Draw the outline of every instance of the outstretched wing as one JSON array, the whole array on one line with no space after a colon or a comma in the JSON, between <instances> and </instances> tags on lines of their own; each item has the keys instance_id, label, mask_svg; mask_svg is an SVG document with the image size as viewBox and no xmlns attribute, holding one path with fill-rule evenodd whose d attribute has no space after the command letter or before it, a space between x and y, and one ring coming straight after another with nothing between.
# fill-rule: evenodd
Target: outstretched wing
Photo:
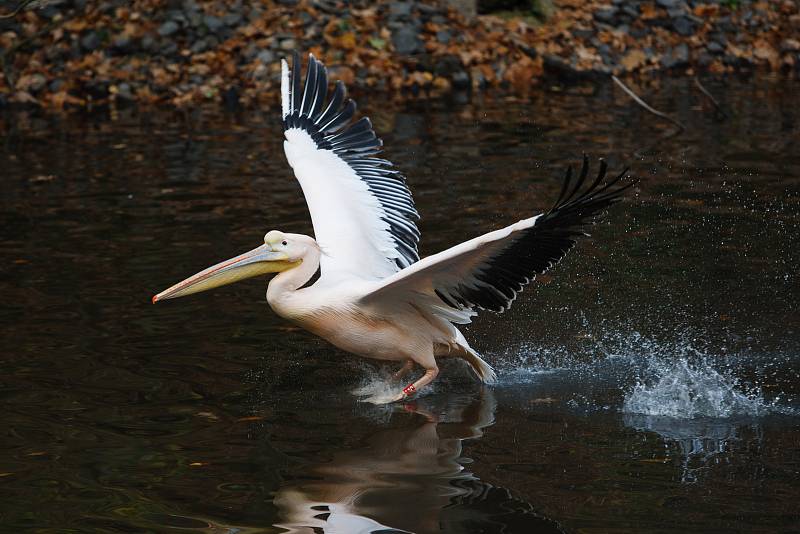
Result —
<instances>
[{"instance_id":1,"label":"outstretched wing","mask_svg":"<svg viewBox=\"0 0 800 534\"><path fill-rule=\"evenodd\" d=\"M327 99L328 81L326 67L310 54L305 83L302 79L299 56L295 52L291 72L286 62L282 60L282 110L285 134L284 148L288 160L302 188L310 211L316 239L322 250L321 277L357 277L370 280L380 280L419 260L417 249L419 233L415 222L419 217L404 178L387 160L374 157L381 151L382 141L376 136L368 117L352 122L356 107L352 99L345 100L346 91L342 82L338 81L331 97Z\"/></svg>"},{"instance_id":2,"label":"outstretched wing","mask_svg":"<svg viewBox=\"0 0 800 534\"><path fill-rule=\"evenodd\" d=\"M620 200L624 191L636 182L620 183L627 171L604 183L607 167L602 160L598 176L584 189L588 172L588 160L584 158L583 167L576 183L572 187L572 168L568 170L560 197L553 207L547 212L470 240L439 253L425 258L380 282L376 288L362 298L362 304L378 306L382 303L410 302L417 306L426 306L430 311L455 322L468 322L478 308L499 312L506 311L525 285L560 261L574 245L578 237L588 235L585 228L596 221L601 211Z\"/></svg>"}]
</instances>

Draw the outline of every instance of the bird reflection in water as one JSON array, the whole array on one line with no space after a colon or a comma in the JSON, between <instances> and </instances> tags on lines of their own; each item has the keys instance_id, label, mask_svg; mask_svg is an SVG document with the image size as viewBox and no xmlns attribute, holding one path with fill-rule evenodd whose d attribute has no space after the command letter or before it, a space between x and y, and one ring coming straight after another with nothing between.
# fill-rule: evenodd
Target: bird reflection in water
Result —
<instances>
[{"instance_id":1,"label":"bird reflection in water","mask_svg":"<svg viewBox=\"0 0 800 534\"><path fill-rule=\"evenodd\" d=\"M635 430L657 433L664 441L668 458L671 454L670 445L676 446L677 457L680 461L681 474L680 479L682 483L691 484L698 482L702 474L715 464L729 461L729 457L735 453L736 444L749 448L759 448L762 437L760 427L752 421L745 420L710 418L684 419L636 414L625 414L624 423Z\"/></svg>"},{"instance_id":2,"label":"bird reflection in water","mask_svg":"<svg viewBox=\"0 0 800 534\"><path fill-rule=\"evenodd\" d=\"M366 446L335 453L329 462L304 468L293 474L293 481L275 493L274 501L283 520L275 525L294 533L352 534L414 532L472 532L539 533L562 532L558 525L536 513L530 504L512 495L508 490L483 482L464 467L470 461L462 456L464 440L482 438L485 429L494 423L496 403L491 390L483 389L477 394L460 394L426 397L396 410L392 417L408 418L401 425L383 429L363 440Z\"/></svg>"}]
</instances>

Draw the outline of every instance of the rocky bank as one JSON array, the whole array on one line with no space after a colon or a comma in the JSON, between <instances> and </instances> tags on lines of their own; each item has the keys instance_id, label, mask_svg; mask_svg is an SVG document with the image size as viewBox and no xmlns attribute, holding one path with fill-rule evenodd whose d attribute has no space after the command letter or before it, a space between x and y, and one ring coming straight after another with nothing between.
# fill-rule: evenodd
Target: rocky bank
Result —
<instances>
[{"instance_id":1,"label":"rocky bank","mask_svg":"<svg viewBox=\"0 0 800 534\"><path fill-rule=\"evenodd\" d=\"M20 4L3 3L5 15L0 20L0 107L14 105L59 109L126 103L189 105L209 101L248 106L264 101L274 103L279 85L279 59L295 49L314 53L327 63L332 77L344 80L352 90L382 91L397 97L423 97L451 92L493 89L521 96L551 76L569 80L616 75L647 76L659 70L684 75L703 71L715 75L777 73L795 77L800 70L800 3L796 0L749 1L745 0L556 0L544 3L547 9L531 12L498 13L466 18L445 2L308 0L99 0L25 0Z\"/></svg>"}]
</instances>

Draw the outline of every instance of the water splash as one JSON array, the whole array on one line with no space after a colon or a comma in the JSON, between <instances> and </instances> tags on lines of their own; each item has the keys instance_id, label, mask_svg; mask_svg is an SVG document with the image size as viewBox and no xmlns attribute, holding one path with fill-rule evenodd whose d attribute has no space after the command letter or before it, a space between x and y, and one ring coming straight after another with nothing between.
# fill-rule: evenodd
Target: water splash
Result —
<instances>
[{"instance_id":1,"label":"water splash","mask_svg":"<svg viewBox=\"0 0 800 534\"><path fill-rule=\"evenodd\" d=\"M638 381L630 392L625 396L622 407L622 412L687 419L702 417L725 418L737 416L758 416L767 413L769 409L759 388L744 388L737 378L728 372L716 370L705 357L695 362L682 358L675 361L666 361L661 358L648 358L649 371L655 376L653 380Z\"/></svg>"},{"instance_id":2,"label":"water splash","mask_svg":"<svg viewBox=\"0 0 800 534\"><path fill-rule=\"evenodd\" d=\"M500 354L495 354L491 359L499 375L498 380L502 386L533 383L540 376L578 368L584 362L579 362L569 350L563 347L554 348L539 346L530 343L526 343L520 346Z\"/></svg>"},{"instance_id":3,"label":"water splash","mask_svg":"<svg viewBox=\"0 0 800 534\"><path fill-rule=\"evenodd\" d=\"M785 374L791 357L785 354L760 354L748 349L733 348L724 343L715 345L708 337L689 330L665 336L645 336L634 330L603 324L598 332L587 325L588 334L575 338L571 346L559 345L555 348L528 343L492 356L491 360L499 371L501 387L530 385L537 388L537 394L545 393L564 400L569 407L585 411L610 410L626 413L688 420L699 418L759 417L770 413L797 414L791 398L775 394L769 401L761 390L760 383L772 384L771 391L777 392L773 366ZM746 375L754 384L740 380Z\"/></svg>"},{"instance_id":4,"label":"water splash","mask_svg":"<svg viewBox=\"0 0 800 534\"><path fill-rule=\"evenodd\" d=\"M393 379L392 375L388 368L369 366L365 364L361 366L363 377L358 386L350 391L354 396L359 397L359 401L377 405L385 405L392 402L402 391L404 386L416 380L421 375L418 371L410 374L402 380ZM431 384L417 394L417 398L435 393L437 385Z\"/></svg>"}]
</instances>

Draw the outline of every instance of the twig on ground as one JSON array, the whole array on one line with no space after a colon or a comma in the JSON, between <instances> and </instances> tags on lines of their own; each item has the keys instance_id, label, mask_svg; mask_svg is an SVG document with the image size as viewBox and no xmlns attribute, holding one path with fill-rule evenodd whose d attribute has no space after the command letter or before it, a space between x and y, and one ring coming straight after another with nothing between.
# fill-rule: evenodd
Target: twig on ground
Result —
<instances>
[{"instance_id":1,"label":"twig on ground","mask_svg":"<svg viewBox=\"0 0 800 534\"><path fill-rule=\"evenodd\" d=\"M711 102L714 106L717 112L724 118L728 118L728 114L724 111L718 101L714 97L702 84L699 79L696 75L694 78L694 82L696 86Z\"/></svg>"},{"instance_id":2,"label":"twig on ground","mask_svg":"<svg viewBox=\"0 0 800 534\"><path fill-rule=\"evenodd\" d=\"M653 108L646 103L613 74L612 77L613 81L621 88L638 104L646 110L653 114L670 122L677 126L679 129L677 133L683 132L687 129L682 123L666 114Z\"/></svg>"},{"instance_id":3,"label":"twig on ground","mask_svg":"<svg viewBox=\"0 0 800 534\"><path fill-rule=\"evenodd\" d=\"M4 15L0 15L0 19L7 19L15 17L19 13L26 7L36 1L34 0L23 0L13 11L9 13Z\"/></svg>"}]
</instances>

